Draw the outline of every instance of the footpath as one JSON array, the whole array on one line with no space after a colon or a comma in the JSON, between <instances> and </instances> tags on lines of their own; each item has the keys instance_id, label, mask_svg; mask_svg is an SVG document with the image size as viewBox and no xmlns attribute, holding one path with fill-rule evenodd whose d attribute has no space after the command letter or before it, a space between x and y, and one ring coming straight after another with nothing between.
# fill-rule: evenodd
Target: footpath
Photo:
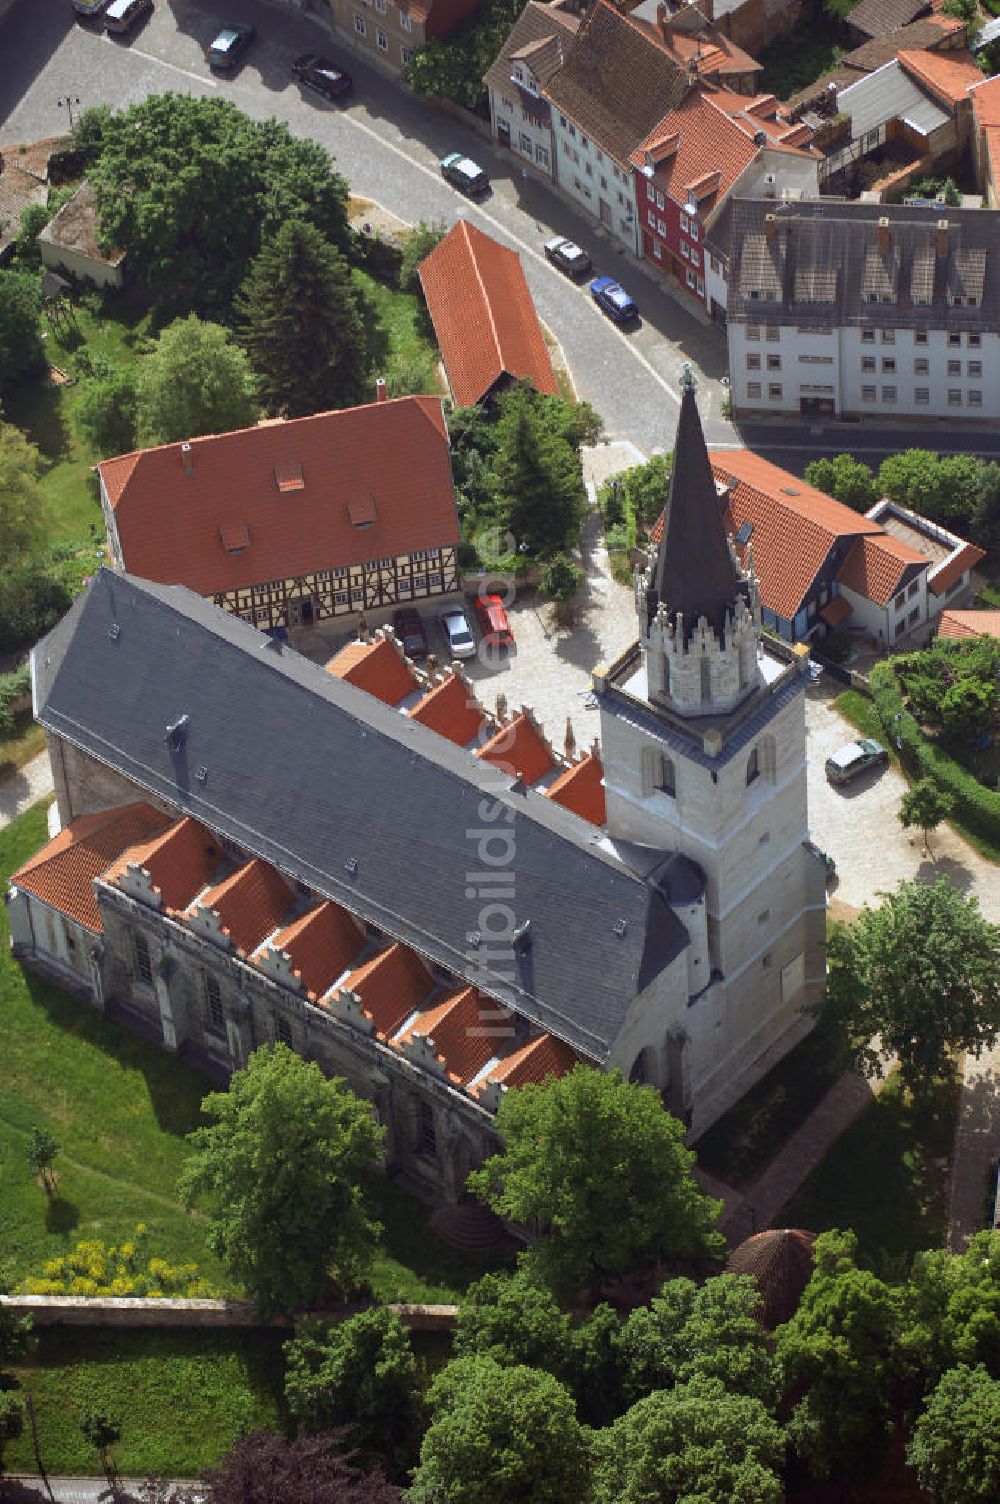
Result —
<instances>
[{"instance_id":1,"label":"footpath","mask_svg":"<svg viewBox=\"0 0 1000 1504\"><path fill-rule=\"evenodd\" d=\"M33 804L53 792L53 782L47 751L43 751L20 769L0 780L0 829L10 823Z\"/></svg>"}]
</instances>

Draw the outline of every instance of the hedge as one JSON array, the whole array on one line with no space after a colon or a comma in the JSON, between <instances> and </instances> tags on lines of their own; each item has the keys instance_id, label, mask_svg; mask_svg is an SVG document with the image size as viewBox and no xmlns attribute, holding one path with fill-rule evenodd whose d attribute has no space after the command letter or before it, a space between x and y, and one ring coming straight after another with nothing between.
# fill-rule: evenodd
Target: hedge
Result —
<instances>
[{"instance_id":1,"label":"hedge","mask_svg":"<svg viewBox=\"0 0 1000 1504\"><path fill-rule=\"evenodd\" d=\"M893 664L883 663L873 668L869 677L872 699L885 735L897 749L904 769L916 779L929 777L954 799L954 812L958 822L992 843L1000 845L1000 792L988 789L939 746L926 738L912 714L904 708L902 693Z\"/></svg>"}]
</instances>

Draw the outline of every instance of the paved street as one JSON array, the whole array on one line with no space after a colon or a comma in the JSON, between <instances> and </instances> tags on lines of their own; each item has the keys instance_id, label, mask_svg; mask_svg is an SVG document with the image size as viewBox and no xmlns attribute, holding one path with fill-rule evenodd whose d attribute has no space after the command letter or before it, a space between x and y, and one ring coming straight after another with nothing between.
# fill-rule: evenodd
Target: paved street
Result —
<instances>
[{"instance_id":1,"label":"paved street","mask_svg":"<svg viewBox=\"0 0 1000 1504\"><path fill-rule=\"evenodd\" d=\"M439 219L449 224L462 214L519 251L539 313L563 345L580 396L592 402L604 418L609 436L630 438L646 450L672 446L678 403L677 386L683 362L691 360L702 374L700 402L709 442L737 443L732 427L719 416L726 359L725 338L688 311L543 184L524 178L508 154L499 154L465 125L405 93L399 85L384 79L318 25L283 8L241 0L239 14L256 25L260 36L235 78L212 77L202 54L220 19L232 19L233 8L184 0L158 0L150 20L123 43L74 21L68 0L44 5L22 0L0 30L0 53L5 63L0 83L0 142L12 143L57 133L67 125L59 97L79 95L81 108L102 103L123 107L154 92L172 91L229 98L254 117L281 116L295 133L314 138L328 148L355 195L380 202L408 222ZM594 307L585 287L577 287L545 261L540 245L553 231L571 235L592 252L595 267L621 277L643 310L643 326L628 335L619 331ZM326 105L291 82L287 65L298 52L318 45L344 61L355 81L355 93L346 105ZM472 153L488 168L495 190L482 206L474 206L442 181L436 165L440 156L457 147Z\"/></svg>"},{"instance_id":2,"label":"paved street","mask_svg":"<svg viewBox=\"0 0 1000 1504\"><path fill-rule=\"evenodd\" d=\"M0 781L0 829L8 824L26 809L53 791L53 783L47 750L39 754L22 768Z\"/></svg>"},{"instance_id":3,"label":"paved street","mask_svg":"<svg viewBox=\"0 0 1000 1504\"><path fill-rule=\"evenodd\" d=\"M765 455L768 459L800 476L809 461L818 456L849 452L876 469L885 457L911 447L926 447L942 453L971 453L990 458L1000 458L1000 428L995 424L986 428L969 427L943 419L929 419L907 425L899 423L894 425L833 421L815 423L772 420L738 424L738 435L744 446Z\"/></svg>"}]
</instances>

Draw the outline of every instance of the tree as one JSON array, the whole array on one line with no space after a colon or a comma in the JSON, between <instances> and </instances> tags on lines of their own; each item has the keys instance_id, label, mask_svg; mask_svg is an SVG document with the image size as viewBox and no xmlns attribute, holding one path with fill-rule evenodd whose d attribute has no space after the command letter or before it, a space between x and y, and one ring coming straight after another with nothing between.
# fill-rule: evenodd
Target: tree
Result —
<instances>
[{"instance_id":1,"label":"tree","mask_svg":"<svg viewBox=\"0 0 1000 1504\"><path fill-rule=\"evenodd\" d=\"M865 512L878 501L882 493L870 466L845 453L831 458L820 458L810 462L805 468L804 477L808 484L861 513Z\"/></svg>"},{"instance_id":2,"label":"tree","mask_svg":"<svg viewBox=\"0 0 1000 1504\"><path fill-rule=\"evenodd\" d=\"M208 1243L234 1277L243 1283L264 1315L315 1304L327 1289L332 1272L341 1288L350 1288L369 1264L378 1228L366 1212L360 1177L377 1163L385 1138L368 1104L353 1095L339 1079L326 1079L318 1067L281 1044L255 1050L244 1069L235 1072L227 1092L209 1094L201 1108L211 1124L188 1135L196 1152L184 1168L178 1189L189 1202L204 1191L213 1202Z\"/></svg>"},{"instance_id":3,"label":"tree","mask_svg":"<svg viewBox=\"0 0 1000 1504\"><path fill-rule=\"evenodd\" d=\"M308 1319L297 1325L295 1337L285 1345L285 1395L291 1414L312 1432L341 1428L349 1441L369 1452L380 1452L403 1465L415 1428L416 1365L408 1333L398 1316L383 1307L373 1307L332 1326Z\"/></svg>"},{"instance_id":4,"label":"tree","mask_svg":"<svg viewBox=\"0 0 1000 1504\"><path fill-rule=\"evenodd\" d=\"M784 1438L780 1427L759 1401L748 1396L728 1393L720 1380L701 1377L668 1391L656 1392L639 1401L607 1430L595 1434L593 1504L718 1504L782 1504L783 1490L778 1470L783 1462Z\"/></svg>"},{"instance_id":5,"label":"tree","mask_svg":"<svg viewBox=\"0 0 1000 1504\"><path fill-rule=\"evenodd\" d=\"M967 25L971 25L975 22L978 15L978 5L977 0L944 0L941 9L943 14L961 21Z\"/></svg>"},{"instance_id":6,"label":"tree","mask_svg":"<svg viewBox=\"0 0 1000 1504\"><path fill-rule=\"evenodd\" d=\"M119 1476L112 1449L117 1445L121 1438L121 1427L119 1421L103 1410L96 1408L84 1411L80 1423L80 1428L85 1440L98 1452L102 1468L106 1476L113 1497L116 1491Z\"/></svg>"},{"instance_id":7,"label":"tree","mask_svg":"<svg viewBox=\"0 0 1000 1504\"><path fill-rule=\"evenodd\" d=\"M990 726L995 710L997 699L997 685L995 680L985 683L970 676L948 686L940 700L940 722L943 735L951 740L959 742L972 740Z\"/></svg>"},{"instance_id":8,"label":"tree","mask_svg":"<svg viewBox=\"0 0 1000 1504\"><path fill-rule=\"evenodd\" d=\"M142 447L186 440L203 434L222 433L253 425L258 415L253 376L246 356L222 326L203 322L193 314L169 325L159 337L153 350L142 360L137 380L137 438Z\"/></svg>"},{"instance_id":9,"label":"tree","mask_svg":"<svg viewBox=\"0 0 1000 1504\"><path fill-rule=\"evenodd\" d=\"M261 247L234 307L240 323L239 336L256 374L261 399L268 412L296 417L360 402L364 394L366 375L365 335L346 260L312 224L292 220Z\"/></svg>"},{"instance_id":10,"label":"tree","mask_svg":"<svg viewBox=\"0 0 1000 1504\"><path fill-rule=\"evenodd\" d=\"M931 451L915 448L885 458L878 471L878 487L881 493L923 515L932 516L940 515L942 486L939 455Z\"/></svg>"},{"instance_id":11,"label":"tree","mask_svg":"<svg viewBox=\"0 0 1000 1504\"><path fill-rule=\"evenodd\" d=\"M40 325L42 302L40 278L37 274L18 270L0 269L0 393L8 392L19 383L43 371L47 363Z\"/></svg>"},{"instance_id":12,"label":"tree","mask_svg":"<svg viewBox=\"0 0 1000 1504\"><path fill-rule=\"evenodd\" d=\"M124 366L110 366L92 379L85 380L74 413L74 421L98 456L105 457L128 453L135 449L138 399L136 373L132 368Z\"/></svg>"},{"instance_id":13,"label":"tree","mask_svg":"<svg viewBox=\"0 0 1000 1504\"><path fill-rule=\"evenodd\" d=\"M39 485L41 461L39 452L20 429L0 421L0 558L6 568L20 567L40 554L47 541L49 520L44 497Z\"/></svg>"},{"instance_id":14,"label":"tree","mask_svg":"<svg viewBox=\"0 0 1000 1504\"><path fill-rule=\"evenodd\" d=\"M869 1042L881 1035L881 1050L898 1055L902 1080L915 1094L926 1093L935 1081L953 1072L956 1053L979 1053L993 1044L1000 1033L1000 929L982 917L976 897L961 897L944 878L932 885L902 881L894 892L878 895L884 900L875 910L866 905L851 926L834 930L828 941L828 998L860 1068L870 1075L881 1074L880 1054Z\"/></svg>"},{"instance_id":15,"label":"tree","mask_svg":"<svg viewBox=\"0 0 1000 1504\"><path fill-rule=\"evenodd\" d=\"M915 826L922 830L925 849L929 850L928 834L952 813L954 805L954 799L931 778L925 778L920 780L904 793L901 799L898 819L905 830Z\"/></svg>"},{"instance_id":16,"label":"tree","mask_svg":"<svg viewBox=\"0 0 1000 1504\"><path fill-rule=\"evenodd\" d=\"M720 1205L701 1194L692 1174L694 1155L684 1145L684 1126L666 1111L655 1088L626 1083L618 1073L606 1073L581 1064L564 1076L504 1094L495 1123L506 1148L469 1176L468 1186L500 1215L525 1224L537 1223L544 1229L530 1256L556 1292L599 1287L603 1280L660 1257L699 1259L715 1256L722 1246L715 1225Z\"/></svg>"},{"instance_id":17,"label":"tree","mask_svg":"<svg viewBox=\"0 0 1000 1504\"><path fill-rule=\"evenodd\" d=\"M402 1495L379 1471L365 1472L354 1462L354 1454L343 1450L343 1435L337 1431L302 1437L290 1442L266 1430L256 1430L238 1439L217 1469L208 1472L209 1504L402 1504Z\"/></svg>"},{"instance_id":18,"label":"tree","mask_svg":"<svg viewBox=\"0 0 1000 1504\"><path fill-rule=\"evenodd\" d=\"M616 1311L606 1303L600 1303L589 1316L571 1326L568 1376L566 1380L576 1399L578 1416L582 1423L593 1426L606 1425L624 1410L622 1336L622 1322Z\"/></svg>"},{"instance_id":19,"label":"tree","mask_svg":"<svg viewBox=\"0 0 1000 1504\"><path fill-rule=\"evenodd\" d=\"M559 1378L569 1380L570 1371L571 1331L569 1318L560 1308L550 1290L540 1281L531 1263L521 1259L515 1274L489 1273L468 1288L459 1308L453 1346L455 1357L474 1356L488 1357L499 1363L544 1369Z\"/></svg>"},{"instance_id":20,"label":"tree","mask_svg":"<svg viewBox=\"0 0 1000 1504\"><path fill-rule=\"evenodd\" d=\"M586 496L579 453L568 438L553 425L551 410L547 412L530 389L520 384L504 396L497 425L498 445L493 465L497 495L503 517L503 524L512 534L518 549L545 560L577 542L586 508Z\"/></svg>"},{"instance_id":21,"label":"tree","mask_svg":"<svg viewBox=\"0 0 1000 1504\"><path fill-rule=\"evenodd\" d=\"M0 1390L0 1475L4 1469L4 1455L7 1444L18 1439L23 1434L24 1418L23 1406L19 1396L8 1390Z\"/></svg>"},{"instance_id":22,"label":"tree","mask_svg":"<svg viewBox=\"0 0 1000 1504\"><path fill-rule=\"evenodd\" d=\"M891 1363L899 1309L898 1294L868 1271L856 1268L856 1240L851 1233L832 1232L819 1235L814 1245L814 1272L793 1318L775 1332L777 1359L782 1371L786 1392L797 1397L786 1426L794 1448L816 1478L870 1476L880 1464L891 1429L889 1418Z\"/></svg>"},{"instance_id":23,"label":"tree","mask_svg":"<svg viewBox=\"0 0 1000 1504\"><path fill-rule=\"evenodd\" d=\"M1000 1381L990 1377L983 1367L969 1368L962 1366L945 1373L918 1419L907 1452L907 1461L914 1467L921 1487L931 1494L937 1504L985 1504L1000 1497Z\"/></svg>"},{"instance_id":24,"label":"tree","mask_svg":"<svg viewBox=\"0 0 1000 1504\"><path fill-rule=\"evenodd\" d=\"M630 513L640 527L650 528L661 515L666 505L673 459L672 452L653 456L643 464L630 468L619 477L621 502L625 510Z\"/></svg>"},{"instance_id":25,"label":"tree","mask_svg":"<svg viewBox=\"0 0 1000 1504\"><path fill-rule=\"evenodd\" d=\"M942 1248L916 1253L908 1281L902 1290L902 1321L898 1344L904 1370L914 1379L921 1397L936 1385L946 1371L961 1365L972 1367L983 1365L992 1378L1000 1379L1000 1233L988 1228L975 1235L964 1252L955 1255Z\"/></svg>"},{"instance_id":26,"label":"tree","mask_svg":"<svg viewBox=\"0 0 1000 1504\"><path fill-rule=\"evenodd\" d=\"M564 606L573 601L582 585L585 577L582 568L564 554L558 553L543 568L540 581L542 592L548 600Z\"/></svg>"},{"instance_id":27,"label":"tree","mask_svg":"<svg viewBox=\"0 0 1000 1504\"><path fill-rule=\"evenodd\" d=\"M47 1195L51 1196L55 1188L55 1179L52 1166L61 1146L46 1129L33 1128L30 1133L26 1149L28 1164L33 1173L41 1177L42 1183Z\"/></svg>"},{"instance_id":28,"label":"tree","mask_svg":"<svg viewBox=\"0 0 1000 1504\"><path fill-rule=\"evenodd\" d=\"M95 187L104 249L118 247L127 251L131 273L167 305L225 313L262 244L290 220L306 220L343 250L351 243L346 217L347 187L320 144L293 136L287 125L276 120L254 121L225 100L168 94L154 95L99 121L97 153L88 174Z\"/></svg>"},{"instance_id":29,"label":"tree","mask_svg":"<svg viewBox=\"0 0 1000 1504\"><path fill-rule=\"evenodd\" d=\"M427 1392L432 1418L421 1447L420 1461L407 1497L411 1504L536 1504L561 1504L587 1495L587 1450L569 1393L551 1375L522 1366L505 1367L486 1357L466 1357L453 1360L436 1378Z\"/></svg>"},{"instance_id":30,"label":"tree","mask_svg":"<svg viewBox=\"0 0 1000 1504\"><path fill-rule=\"evenodd\" d=\"M447 232L447 226L440 221L428 222L421 220L409 233L404 242L399 273L399 285L403 291L415 291L419 285L418 270L420 263L436 248Z\"/></svg>"}]
</instances>

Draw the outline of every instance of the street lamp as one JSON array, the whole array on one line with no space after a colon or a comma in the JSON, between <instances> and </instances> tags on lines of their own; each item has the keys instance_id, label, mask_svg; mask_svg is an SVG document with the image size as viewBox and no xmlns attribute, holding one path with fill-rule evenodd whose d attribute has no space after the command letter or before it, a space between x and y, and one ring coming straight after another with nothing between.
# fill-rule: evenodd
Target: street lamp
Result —
<instances>
[{"instance_id":1,"label":"street lamp","mask_svg":"<svg viewBox=\"0 0 1000 1504\"><path fill-rule=\"evenodd\" d=\"M57 104L60 108L65 107L68 112L70 129L72 130L74 125L73 114L73 105L79 106L80 100L78 96L72 96L69 95L58 98Z\"/></svg>"}]
</instances>

